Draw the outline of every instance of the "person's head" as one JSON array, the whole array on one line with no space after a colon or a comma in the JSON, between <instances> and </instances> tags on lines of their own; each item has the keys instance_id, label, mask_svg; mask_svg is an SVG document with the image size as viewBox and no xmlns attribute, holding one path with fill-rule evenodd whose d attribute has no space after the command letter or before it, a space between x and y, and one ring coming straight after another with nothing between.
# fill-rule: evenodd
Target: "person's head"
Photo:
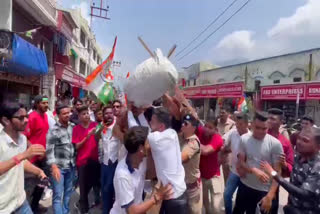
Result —
<instances>
[{"instance_id":1,"label":"person's head","mask_svg":"<svg viewBox=\"0 0 320 214\"><path fill-rule=\"evenodd\" d=\"M307 116L304 116L301 121L301 125L302 129L311 129L309 128L313 127L314 123L314 121L311 117Z\"/></svg>"},{"instance_id":2,"label":"person's head","mask_svg":"<svg viewBox=\"0 0 320 214\"><path fill-rule=\"evenodd\" d=\"M114 119L113 107L110 105L109 105L103 108L103 119L104 123L108 124L109 125L113 123Z\"/></svg>"},{"instance_id":3,"label":"person's head","mask_svg":"<svg viewBox=\"0 0 320 214\"><path fill-rule=\"evenodd\" d=\"M248 130L248 126L249 118L247 114L245 113L241 113L242 112L238 113L235 113L234 115L235 121L235 125L237 129L237 130L239 133L241 135L247 132Z\"/></svg>"},{"instance_id":4,"label":"person's head","mask_svg":"<svg viewBox=\"0 0 320 214\"><path fill-rule=\"evenodd\" d=\"M40 112L41 113L45 113L48 109L49 105L48 107L48 97L46 96L41 95L37 95L34 99L34 103L36 110Z\"/></svg>"},{"instance_id":5,"label":"person's head","mask_svg":"<svg viewBox=\"0 0 320 214\"><path fill-rule=\"evenodd\" d=\"M190 114L188 114L183 117L183 121L182 125L181 130L185 137L189 137L193 135L193 133L194 135L196 130L199 125L199 121Z\"/></svg>"},{"instance_id":6,"label":"person's head","mask_svg":"<svg viewBox=\"0 0 320 214\"><path fill-rule=\"evenodd\" d=\"M304 129L299 133L297 141L297 152L303 156L311 156L318 153L320 148L320 129L318 128L311 127L310 129Z\"/></svg>"},{"instance_id":7,"label":"person's head","mask_svg":"<svg viewBox=\"0 0 320 214\"><path fill-rule=\"evenodd\" d=\"M153 113L150 124L152 131L159 131L161 132L169 128L170 128L171 124L171 117L168 111L163 107L158 107L160 108L154 108Z\"/></svg>"},{"instance_id":8,"label":"person's head","mask_svg":"<svg viewBox=\"0 0 320 214\"><path fill-rule=\"evenodd\" d=\"M87 106L82 106L76 111L78 111L79 119L81 123L86 124L90 122L90 118L89 111Z\"/></svg>"},{"instance_id":9,"label":"person's head","mask_svg":"<svg viewBox=\"0 0 320 214\"><path fill-rule=\"evenodd\" d=\"M213 135L217 133L218 120L216 118L212 118L208 120L205 124L204 128L205 132L205 136L207 137L211 137Z\"/></svg>"},{"instance_id":10,"label":"person's head","mask_svg":"<svg viewBox=\"0 0 320 214\"><path fill-rule=\"evenodd\" d=\"M101 122L103 121L103 113L102 109L98 108L94 113L95 118L96 122L100 123Z\"/></svg>"},{"instance_id":11,"label":"person's head","mask_svg":"<svg viewBox=\"0 0 320 214\"><path fill-rule=\"evenodd\" d=\"M93 100L92 99L90 106L90 110L94 112L97 110L98 106L98 102L97 102Z\"/></svg>"},{"instance_id":12,"label":"person's head","mask_svg":"<svg viewBox=\"0 0 320 214\"><path fill-rule=\"evenodd\" d=\"M126 133L124 137L124 145L129 155L134 155L136 160L139 162L141 162L146 155L146 153L145 144L147 139L148 133L148 128L146 127L140 126L137 126L130 128Z\"/></svg>"},{"instance_id":13,"label":"person's head","mask_svg":"<svg viewBox=\"0 0 320 214\"><path fill-rule=\"evenodd\" d=\"M225 106L226 107L221 107L220 110L219 114L220 120L225 121L227 120L230 114L231 110L229 107Z\"/></svg>"},{"instance_id":14,"label":"person's head","mask_svg":"<svg viewBox=\"0 0 320 214\"><path fill-rule=\"evenodd\" d=\"M251 125L252 127L252 129L253 137L259 140L263 140L267 133L268 129L268 116L266 112L256 112Z\"/></svg>"},{"instance_id":15,"label":"person's head","mask_svg":"<svg viewBox=\"0 0 320 214\"><path fill-rule=\"evenodd\" d=\"M24 131L28 122L28 116L27 112L25 108L22 104L5 102L7 103L3 103L0 107L0 121L3 127L8 130L13 131L21 132Z\"/></svg>"},{"instance_id":16,"label":"person's head","mask_svg":"<svg viewBox=\"0 0 320 214\"><path fill-rule=\"evenodd\" d=\"M78 111L79 114L79 110L83 105L83 101L80 99L74 99L73 103L73 107Z\"/></svg>"},{"instance_id":17,"label":"person's head","mask_svg":"<svg viewBox=\"0 0 320 214\"><path fill-rule=\"evenodd\" d=\"M113 110L113 112L115 116L119 116L121 112L121 107L122 105L120 100L114 100L112 104Z\"/></svg>"},{"instance_id":18,"label":"person's head","mask_svg":"<svg viewBox=\"0 0 320 214\"><path fill-rule=\"evenodd\" d=\"M268 110L268 127L271 131L272 130L278 131L281 125L282 125L283 117L283 111L280 109L276 108L272 108Z\"/></svg>"},{"instance_id":19,"label":"person's head","mask_svg":"<svg viewBox=\"0 0 320 214\"><path fill-rule=\"evenodd\" d=\"M60 123L65 125L66 123L67 125L70 119L70 116L71 110L69 106L65 105L58 105L56 108L56 112L59 119L59 121Z\"/></svg>"}]
</instances>

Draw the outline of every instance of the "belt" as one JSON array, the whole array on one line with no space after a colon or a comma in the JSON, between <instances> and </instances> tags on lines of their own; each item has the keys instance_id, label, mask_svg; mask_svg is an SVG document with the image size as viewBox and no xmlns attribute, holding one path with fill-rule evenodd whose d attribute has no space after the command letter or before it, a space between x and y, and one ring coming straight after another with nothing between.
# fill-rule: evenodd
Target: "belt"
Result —
<instances>
[{"instance_id":1,"label":"belt","mask_svg":"<svg viewBox=\"0 0 320 214\"><path fill-rule=\"evenodd\" d=\"M191 189L195 188L199 186L201 182L201 178L198 178L197 181L193 182L195 183L186 184L187 188L187 189Z\"/></svg>"}]
</instances>

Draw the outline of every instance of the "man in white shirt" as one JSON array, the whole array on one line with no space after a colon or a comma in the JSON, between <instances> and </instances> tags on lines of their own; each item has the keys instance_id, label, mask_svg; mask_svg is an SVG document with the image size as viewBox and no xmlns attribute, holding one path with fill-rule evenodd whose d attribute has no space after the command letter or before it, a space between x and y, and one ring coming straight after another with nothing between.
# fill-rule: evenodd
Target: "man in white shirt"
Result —
<instances>
[{"instance_id":1,"label":"man in white shirt","mask_svg":"<svg viewBox=\"0 0 320 214\"><path fill-rule=\"evenodd\" d=\"M96 109L97 111L98 103L96 101L92 100L90 105L89 108L89 112L90 120L94 122L96 121L95 114Z\"/></svg>"},{"instance_id":2,"label":"man in white shirt","mask_svg":"<svg viewBox=\"0 0 320 214\"><path fill-rule=\"evenodd\" d=\"M33 213L26 199L26 194L24 188L24 172L32 173L42 179L46 178L46 176L42 170L36 167L27 160L33 157L46 154L43 146L37 144L31 145L27 150L27 139L22 133L25 129L28 121L28 117L26 109L17 103L3 103L0 108L0 121L3 128L0 132L0 188L1 192L0 197L0 214L21 213Z\"/></svg>"},{"instance_id":3,"label":"man in white shirt","mask_svg":"<svg viewBox=\"0 0 320 214\"><path fill-rule=\"evenodd\" d=\"M101 191L102 189L103 209L103 213L108 214L112 207L114 200L114 189L113 180L115 172L118 162L118 158L119 150L121 145L120 141L116 138L112 136L112 131L115 124L113 110L112 106L108 106L103 109L103 118L104 120L103 127L101 130L101 136L103 156L101 159L102 161L102 171L101 180L102 184Z\"/></svg>"},{"instance_id":4,"label":"man in white shirt","mask_svg":"<svg viewBox=\"0 0 320 214\"><path fill-rule=\"evenodd\" d=\"M187 213L187 201L185 192L186 190L185 177L185 173L181 158L181 152L177 132L170 128L171 124L171 119L170 115L166 109L162 107L154 108L152 118L150 124L152 131L148 136L150 146L153 160L155 165L156 173L158 180L164 185L171 184L173 188L173 197L169 200L164 200L161 208L160 213L164 213L168 214L172 213L176 214L183 213Z\"/></svg>"},{"instance_id":5,"label":"man in white shirt","mask_svg":"<svg viewBox=\"0 0 320 214\"><path fill-rule=\"evenodd\" d=\"M128 152L125 158L120 161L116 169L114 178L115 196L116 199L110 214L122 214L145 213L165 197L169 197L171 193L172 189L170 184L164 187L163 186L156 190L150 199L143 201L142 197L143 193L145 177L146 173L146 151L145 144L147 139L148 133L148 128L140 126L136 126L129 129L124 138L124 143L125 147Z\"/></svg>"},{"instance_id":6,"label":"man in white shirt","mask_svg":"<svg viewBox=\"0 0 320 214\"><path fill-rule=\"evenodd\" d=\"M225 210L226 214L232 214L232 198L235 191L238 187L240 183L240 178L237 171L236 166L237 166L239 149L240 141L241 140L240 136L249 132L248 127L248 115L244 113L236 113L235 116L235 123L236 129L232 129L223 136L224 141L224 145L221 151L221 155L224 157L231 153L231 167L228 179L227 180L224 192L224 198Z\"/></svg>"}]
</instances>

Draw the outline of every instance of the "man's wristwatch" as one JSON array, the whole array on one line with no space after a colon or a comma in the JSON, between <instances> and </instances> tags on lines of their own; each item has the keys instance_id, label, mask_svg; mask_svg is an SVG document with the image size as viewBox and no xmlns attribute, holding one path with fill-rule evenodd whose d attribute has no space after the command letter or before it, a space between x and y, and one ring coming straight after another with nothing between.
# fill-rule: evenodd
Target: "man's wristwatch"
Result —
<instances>
[{"instance_id":1,"label":"man's wristwatch","mask_svg":"<svg viewBox=\"0 0 320 214\"><path fill-rule=\"evenodd\" d=\"M277 172L276 171L272 171L271 174L273 178L276 176L277 176Z\"/></svg>"}]
</instances>

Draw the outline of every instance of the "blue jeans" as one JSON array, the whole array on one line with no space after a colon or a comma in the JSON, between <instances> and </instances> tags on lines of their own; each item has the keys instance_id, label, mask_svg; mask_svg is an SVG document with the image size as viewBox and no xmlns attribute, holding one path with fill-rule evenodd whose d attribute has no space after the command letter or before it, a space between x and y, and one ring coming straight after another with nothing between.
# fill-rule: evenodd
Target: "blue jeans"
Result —
<instances>
[{"instance_id":1,"label":"blue jeans","mask_svg":"<svg viewBox=\"0 0 320 214\"><path fill-rule=\"evenodd\" d=\"M235 192L238 187L240 183L240 178L239 176L235 174L230 171L230 172L226 185L224 193L225 212L227 214L232 214L232 200L234 192Z\"/></svg>"},{"instance_id":2,"label":"blue jeans","mask_svg":"<svg viewBox=\"0 0 320 214\"><path fill-rule=\"evenodd\" d=\"M101 181L102 187L101 185L103 204L103 214L109 214L109 213L112 208L114 202L115 192L114 193L113 179L114 177L117 164L117 162L113 163L111 163L107 165L103 164L102 165Z\"/></svg>"},{"instance_id":3,"label":"blue jeans","mask_svg":"<svg viewBox=\"0 0 320 214\"><path fill-rule=\"evenodd\" d=\"M33 214L33 211L32 211L30 206L27 200L25 200L21 206L16 210L12 213L17 214Z\"/></svg>"},{"instance_id":4,"label":"blue jeans","mask_svg":"<svg viewBox=\"0 0 320 214\"><path fill-rule=\"evenodd\" d=\"M51 175L50 179L52 184L53 192L52 202L53 210L55 214L68 214L70 211L69 206L70 198L72 194L74 177L75 177L75 167L68 169L60 169L60 174L61 174L60 178L60 182L57 182Z\"/></svg>"}]
</instances>

